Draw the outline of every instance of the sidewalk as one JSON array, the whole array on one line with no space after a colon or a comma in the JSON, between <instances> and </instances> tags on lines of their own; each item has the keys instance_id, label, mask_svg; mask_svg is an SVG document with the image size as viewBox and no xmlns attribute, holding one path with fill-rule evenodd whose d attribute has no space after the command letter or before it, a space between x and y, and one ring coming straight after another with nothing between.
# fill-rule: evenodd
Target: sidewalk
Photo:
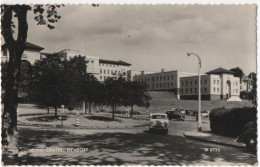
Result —
<instances>
[{"instance_id":1,"label":"sidewalk","mask_svg":"<svg viewBox=\"0 0 260 167\"><path fill-rule=\"evenodd\" d=\"M192 131L188 131L183 134L185 137L194 139L202 141L209 142L211 143L224 145L233 147L237 147L244 148L245 146L245 144L240 142L237 142L236 143L235 138L223 136L214 134L207 131L208 132L203 131L205 132Z\"/></svg>"}]
</instances>

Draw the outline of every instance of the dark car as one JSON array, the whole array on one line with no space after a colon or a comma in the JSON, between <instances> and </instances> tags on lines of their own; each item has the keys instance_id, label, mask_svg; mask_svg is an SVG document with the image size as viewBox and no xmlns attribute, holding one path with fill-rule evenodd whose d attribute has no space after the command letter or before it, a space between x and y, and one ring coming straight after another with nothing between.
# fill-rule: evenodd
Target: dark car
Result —
<instances>
[{"instance_id":1,"label":"dark car","mask_svg":"<svg viewBox=\"0 0 260 167\"><path fill-rule=\"evenodd\" d=\"M243 129L241 134L237 137L236 141L245 143L247 148L251 151L256 152L257 142L257 126L256 121L252 121L254 122L250 122L245 125Z\"/></svg>"},{"instance_id":2,"label":"dark car","mask_svg":"<svg viewBox=\"0 0 260 167\"><path fill-rule=\"evenodd\" d=\"M175 110L170 110L165 112L170 120L173 119L181 120L184 121L185 117L185 115L183 114L180 113L182 112Z\"/></svg>"}]
</instances>

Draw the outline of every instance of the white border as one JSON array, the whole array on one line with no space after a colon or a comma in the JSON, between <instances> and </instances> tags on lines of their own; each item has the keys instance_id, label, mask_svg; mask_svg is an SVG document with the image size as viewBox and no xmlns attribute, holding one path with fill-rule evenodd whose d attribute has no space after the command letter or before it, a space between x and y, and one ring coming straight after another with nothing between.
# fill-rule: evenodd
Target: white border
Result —
<instances>
[{"instance_id":1,"label":"white border","mask_svg":"<svg viewBox=\"0 0 260 167\"><path fill-rule=\"evenodd\" d=\"M241 5L256 4L257 6L257 23L256 21L257 27L257 80L257 91L258 103L257 110L260 111L259 105L260 103L259 99L260 95L260 80L260 76L259 71L258 64L260 64L260 60L258 56L259 46L259 41L258 43L259 35L259 13L258 8L260 4L260 0L1 0L1 4L57 4L74 5L95 4L104 4L125 5L142 5L140 4L153 5L161 4L168 5L192 5L196 4L203 5ZM258 140L259 142L260 136L260 122L258 118ZM260 143L258 142L258 152L257 156L258 162L260 157L259 150L260 152L260 146L259 148ZM139 165L134 165L137 166L141 166ZM208 166L207 164L204 165Z\"/></svg>"}]
</instances>

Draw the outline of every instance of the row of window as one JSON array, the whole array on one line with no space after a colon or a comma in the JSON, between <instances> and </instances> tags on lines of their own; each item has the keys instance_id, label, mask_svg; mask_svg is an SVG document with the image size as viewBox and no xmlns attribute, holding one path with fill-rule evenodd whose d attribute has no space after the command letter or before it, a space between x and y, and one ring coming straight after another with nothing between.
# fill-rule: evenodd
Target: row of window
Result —
<instances>
[{"instance_id":1,"label":"row of window","mask_svg":"<svg viewBox=\"0 0 260 167\"><path fill-rule=\"evenodd\" d=\"M120 71L114 70L109 70L103 69L105 70L100 69L100 74L105 74L110 75L111 74L115 75L117 72L120 73Z\"/></svg>"},{"instance_id":2,"label":"row of window","mask_svg":"<svg viewBox=\"0 0 260 167\"><path fill-rule=\"evenodd\" d=\"M100 63L100 66L115 67L118 67L118 65L110 64L108 64Z\"/></svg>"},{"instance_id":3,"label":"row of window","mask_svg":"<svg viewBox=\"0 0 260 167\"><path fill-rule=\"evenodd\" d=\"M172 81L174 78L174 76L172 75L170 76L166 76L154 77L148 78L150 77L146 78L140 78L136 79L137 81L141 82L145 82L148 81L146 82L155 81L163 81L168 80L169 82L170 78Z\"/></svg>"},{"instance_id":4,"label":"row of window","mask_svg":"<svg viewBox=\"0 0 260 167\"><path fill-rule=\"evenodd\" d=\"M197 93L197 88L192 89L194 88L187 89L189 88L184 89L186 90L182 89L181 90L181 94L184 94L184 91L186 95L187 94ZM202 90L205 90L204 91L204 93L208 93L207 92L207 88L205 87L204 89L201 88L201 93L203 93Z\"/></svg>"},{"instance_id":5,"label":"row of window","mask_svg":"<svg viewBox=\"0 0 260 167\"><path fill-rule=\"evenodd\" d=\"M186 82L182 81L181 84L182 88L183 87L185 82L185 86L190 86L194 85L192 84L197 85L197 80L193 81L184 81ZM204 80L204 85L207 85L207 80ZM202 79L201 81L201 86L202 84Z\"/></svg>"},{"instance_id":6,"label":"row of window","mask_svg":"<svg viewBox=\"0 0 260 167\"><path fill-rule=\"evenodd\" d=\"M238 82L233 82L233 86L238 86Z\"/></svg>"},{"instance_id":7,"label":"row of window","mask_svg":"<svg viewBox=\"0 0 260 167\"><path fill-rule=\"evenodd\" d=\"M213 84L216 84L216 81L217 81L217 85L219 85L219 80L215 80L213 80Z\"/></svg>"},{"instance_id":8,"label":"row of window","mask_svg":"<svg viewBox=\"0 0 260 167\"><path fill-rule=\"evenodd\" d=\"M154 88L152 89L157 88L170 88L171 87L172 89L174 84L172 83L161 83L159 84L152 84L151 83L151 87L150 86L149 84L147 84L148 88L150 88Z\"/></svg>"}]
</instances>

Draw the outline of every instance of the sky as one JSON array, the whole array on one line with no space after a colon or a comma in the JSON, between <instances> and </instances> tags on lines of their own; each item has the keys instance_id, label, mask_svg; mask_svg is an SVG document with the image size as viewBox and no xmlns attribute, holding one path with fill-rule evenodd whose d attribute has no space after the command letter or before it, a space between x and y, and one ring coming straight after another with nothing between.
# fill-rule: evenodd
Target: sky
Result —
<instances>
[{"instance_id":1,"label":"sky","mask_svg":"<svg viewBox=\"0 0 260 167\"><path fill-rule=\"evenodd\" d=\"M246 75L252 72L256 72L256 6L252 5L181 5L101 5L98 7L93 7L89 5L68 5L58 9L58 13L62 16L59 22L55 23L55 29L50 30L45 26L37 26L33 18L33 12L28 12L28 20L29 28L27 41L45 48L42 52L56 52L66 49L76 49L88 55L100 57L101 59L118 60L125 61L132 64L131 69L139 71L159 72L163 67L166 71L173 70L178 70L186 72L197 72L198 66L198 59L194 56L188 57L186 52L192 52L197 54L201 57L202 63L201 71L203 73L220 67L228 69L236 67L241 67Z\"/></svg>"}]
</instances>

